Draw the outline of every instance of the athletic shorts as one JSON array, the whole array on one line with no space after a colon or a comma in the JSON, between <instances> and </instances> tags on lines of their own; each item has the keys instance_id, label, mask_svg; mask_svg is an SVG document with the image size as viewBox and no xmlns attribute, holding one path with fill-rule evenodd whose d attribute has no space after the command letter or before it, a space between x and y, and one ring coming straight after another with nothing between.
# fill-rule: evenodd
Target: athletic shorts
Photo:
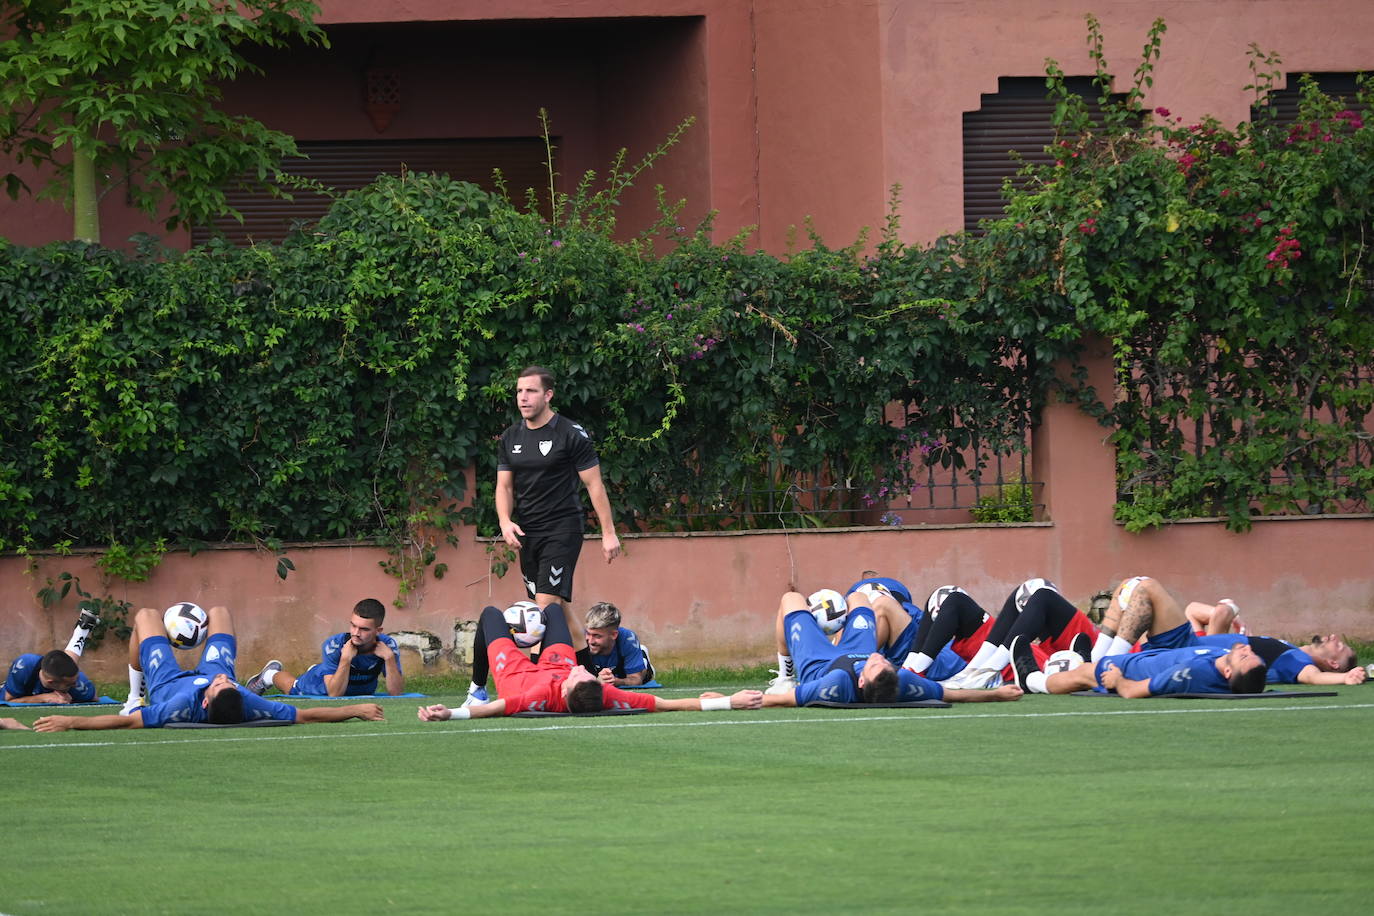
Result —
<instances>
[{"instance_id":1,"label":"athletic shorts","mask_svg":"<svg viewBox=\"0 0 1374 916\"><path fill-rule=\"evenodd\" d=\"M569 602L573 594L573 575L583 544L583 533L579 530L565 530L539 535L525 535L520 553L520 566L530 600L538 593L558 596Z\"/></svg>"},{"instance_id":2,"label":"athletic shorts","mask_svg":"<svg viewBox=\"0 0 1374 916\"><path fill-rule=\"evenodd\" d=\"M1149 637L1142 645L1142 650L1166 648L1170 649L1187 647L1196 644L1196 638L1190 622L1186 621L1171 629Z\"/></svg>"},{"instance_id":3,"label":"athletic shorts","mask_svg":"<svg viewBox=\"0 0 1374 916\"><path fill-rule=\"evenodd\" d=\"M329 668L322 664L316 664L309 668L299 676L290 690L288 695L322 696L327 694L327 687L325 683L325 677L333 673L335 669Z\"/></svg>"},{"instance_id":4,"label":"athletic shorts","mask_svg":"<svg viewBox=\"0 0 1374 916\"><path fill-rule=\"evenodd\" d=\"M1051 654L1058 651L1070 650L1075 636L1081 633L1091 642L1095 642L1099 633L1098 629L1086 615L1080 613L1074 615L1071 621L1058 636L1041 643L1047 650Z\"/></svg>"},{"instance_id":5,"label":"athletic shorts","mask_svg":"<svg viewBox=\"0 0 1374 916\"><path fill-rule=\"evenodd\" d=\"M846 626L838 644L832 644L807 607L786 613L784 620L784 631L798 682L812 680L824 675L833 661L843 655L853 652L867 654L872 651L873 634Z\"/></svg>"},{"instance_id":6,"label":"athletic shorts","mask_svg":"<svg viewBox=\"0 0 1374 916\"><path fill-rule=\"evenodd\" d=\"M147 696L152 697L157 688L170 682L184 673L166 636L158 635L145 638L141 641L139 651L140 665L144 674L144 685ZM215 633L208 638L202 651L201 660L194 670L211 679L221 673L226 674L231 680L235 679L235 664L236 642L234 635L226 633Z\"/></svg>"},{"instance_id":7,"label":"athletic shorts","mask_svg":"<svg viewBox=\"0 0 1374 916\"><path fill-rule=\"evenodd\" d=\"M531 660L527 650L521 648L510 637L502 637L486 646L491 676L494 680L498 696L510 697L522 695L548 683L553 674L562 680L576 663L576 654L570 645L559 643L544 647L537 662Z\"/></svg>"}]
</instances>

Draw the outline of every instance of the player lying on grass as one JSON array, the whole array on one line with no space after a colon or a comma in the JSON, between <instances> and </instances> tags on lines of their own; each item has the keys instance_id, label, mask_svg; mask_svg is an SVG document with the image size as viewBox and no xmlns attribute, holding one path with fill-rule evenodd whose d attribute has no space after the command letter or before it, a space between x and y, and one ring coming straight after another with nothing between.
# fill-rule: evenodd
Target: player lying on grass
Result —
<instances>
[{"instance_id":1,"label":"player lying on grass","mask_svg":"<svg viewBox=\"0 0 1374 916\"><path fill-rule=\"evenodd\" d=\"M1069 670L1046 675L1038 666L1027 642L1020 638L1013 641L1012 653L1017 683L1029 692L1063 694L1081 690L1114 691L1126 699L1175 694L1222 693L1256 693L1264 691L1266 665L1247 643L1237 643L1230 648L1199 646L1142 650L1137 653L1105 656L1094 663L1085 663Z\"/></svg>"},{"instance_id":2,"label":"player lying on grass","mask_svg":"<svg viewBox=\"0 0 1374 916\"><path fill-rule=\"evenodd\" d=\"M1041 666L1052 653L1067 650L1077 652L1086 659L1098 629L1046 579L1033 577L1012 590L996 618L991 618L966 591L956 586L945 586L935 590L926 604L929 624L915 653L906 660L904 666L920 672L928 662L933 647L946 645L968 662L966 667L943 683L949 688L984 688L1012 681L1010 645L1016 637L1026 637Z\"/></svg>"},{"instance_id":3,"label":"player lying on grass","mask_svg":"<svg viewBox=\"0 0 1374 916\"><path fill-rule=\"evenodd\" d=\"M651 682L655 677L647 650L643 647L634 631L621 626L621 614L614 604L602 601L595 604L588 610L585 621L587 647L577 651L577 661L604 682L613 686L635 686Z\"/></svg>"},{"instance_id":4,"label":"player lying on grass","mask_svg":"<svg viewBox=\"0 0 1374 916\"><path fill-rule=\"evenodd\" d=\"M841 621L837 631L823 625L822 630L834 645L844 640L847 623L847 596L858 593L864 597L864 603L873 613L876 624L875 636L879 652L895 665L899 665L910 656L930 623L921 608L913 603L909 589L900 581L865 571L864 578L853 584L844 595L830 589L820 589L807 599L811 609L818 620L831 618ZM964 668L964 660L947 648L940 648L925 674L932 679L942 679ZM778 651L778 676L769 681L768 690L779 693L795 688L797 681L792 658L785 650Z\"/></svg>"},{"instance_id":5,"label":"player lying on grass","mask_svg":"<svg viewBox=\"0 0 1374 916\"><path fill-rule=\"evenodd\" d=\"M148 607L138 611L130 644L130 696L136 698L143 689L145 676L148 703L125 714L88 716L45 716L33 723L38 732L160 727L170 723L207 723L229 725L266 719L297 723L335 722L353 718L383 720L382 707L372 703L343 706L302 708L266 700L234 683L236 643L231 616L225 607L209 609L209 632L198 667L188 671L181 670L164 630L162 613Z\"/></svg>"},{"instance_id":6,"label":"player lying on grass","mask_svg":"<svg viewBox=\"0 0 1374 916\"><path fill-rule=\"evenodd\" d=\"M31 653L21 654L11 663L0 697L10 703L44 703L63 704L93 702L96 698L95 686L84 673L80 672L78 662L90 633L100 620L93 611L82 610L65 650L55 649L45 654Z\"/></svg>"},{"instance_id":7,"label":"player lying on grass","mask_svg":"<svg viewBox=\"0 0 1374 916\"><path fill-rule=\"evenodd\" d=\"M905 669L900 670L878 650L876 617L866 605L866 595L856 591L848 597L849 616L839 644L831 644L813 615L806 598L797 592L783 594L775 621L775 634L779 655L787 655L795 666L797 681L795 688L770 688L763 698L765 706L803 706L817 702L852 703L894 703L941 699L950 702L1004 701L1020 698L1022 690L1008 685L991 691L950 689Z\"/></svg>"},{"instance_id":8,"label":"player lying on grass","mask_svg":"<svg viewBox=\"0 0 1374 916\"><path fill-rule=\"evenodd\" d=\"M1314 637L1312 642L1301 647L1276 638L1230 633L1198 636L1195 631L1197 620L1185 611L1161 583L1151 577L1131 577L1120 584L1104 617L1103 633L1115 634L1108 651L1127 652L1138 638L1145 636L1144 649L1202 646L1228 649L1240 642L1247 644L1266 663L1268 683L1298 683L1312 685L1360 684L1366 679L1366 671L1357 665L1357 655L1338 634Z\"/></svg>"},{"instance_id":9,"label":"player lying on grass","mask_svg":"<svg viewBox=\"0 0 1374 916\"><path fill-rule=\"evenodd\" d=\"M496 681L497 700L452 708L440 704L418 707L419 720L427 722L512 715L522 712L556 712L591 713L609 710L642 709L651 712L760 708L762 696L758 690L741 690L728 697L713 693L702 694L700 698L664 699L647 693L623 690L605 683L576 662L565 615L557 604L548 607L547 623L538 662L531 661L526 650L521 649L510 636L510 629L502 611L490 605L482 610L474 647L474 683L485 684L489 671Z\"/></svg>"},{"instance_id":10,"label":"player lying on grass","mask_svg":"<svg viewBox=\"0 0 1374 916\"><path fill-rule=\"evenodd\" d=\"M280 660L270 660L260 672L249 679L244 686L260 696L271 687L291 695L322 696L371 696L376 694L379 679L384 676L387 692L394 696L405 692L405 681L396 640L382 632L386 608L378 599L366 598L354 605L348 631L331 635L321 646L322 661L296 677L285 671Z\"/></svg>"}]
</instances>

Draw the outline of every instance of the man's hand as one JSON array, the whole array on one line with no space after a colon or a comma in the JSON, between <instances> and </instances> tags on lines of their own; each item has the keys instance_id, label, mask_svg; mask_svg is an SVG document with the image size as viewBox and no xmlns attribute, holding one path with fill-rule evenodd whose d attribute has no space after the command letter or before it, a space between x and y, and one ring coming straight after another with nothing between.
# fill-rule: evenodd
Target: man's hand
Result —
<instances>
[{"instance_id":1,"label":"man's hand","mask_svg":"<svg viewBox=\"0 0 1374 916\"><path fill-rule=\"evenodd\" d=\"M730 695L731 709L754 709L761 708L763 701L763 692L753 689L744 689ZM701 694L701 698L717 698L724 695L716 692L706 692Z\"/></svg>"},{"instance_id":2,"label":"man's hand","mask_svg":"<svg viewBox=\"0 0 1374 916\"><path fill-rule=\"evenodd\" d=\"M59 732L71 729L76 717L57 715L41 717L34 722L34 730L40 732Z\"/></svg>"},{"instance_id":3,"label":"man's hand","mask_svg":"<svg viewBox=\"0 0 1374 916\"><path fill-rule=\"evenodd\" d=\"M21 698L11 702L45 703L60 704L69 704L72 702L70 694L68 692L57 690L53 690L44 693L33 695L29 697Z\"/></svg>"},{"instance_id":4,"label":"man's hand","mask_svg":"<svg viewBox=\"0 0 1374 916\"><path fill-rule=\"evenodd\" d=\"M602 547L604 555L608 564L621 554L621 544L617 534L613 533L604 534L602 538Z\"/></svg>"},{"instance_id":5,"label":"man's hand","mask_svg":"<svg viewBox=\"0 0 1374 916\"><path fill-rule=\"evenodd\" d=\"M516 549L521 549L522 545L519 538L524 536L524 533L520 526L513 522L503 522L501 525L501 531L503 540L507 545Z\"/></svg>"},{"instance_id":6,"label":"man's hand","mask_svg":"<svg viewBox=\"0 0 1374 916\"><path fill-rule=\"evenodd\" d=\"M351 637L344 640L340 648L340 660L338 669L342 669L347 668L356 656L358 650Z\"/></svg>"},{"instance_id":7,"label":"man's hand","mask_svg":"<svg viewBox=\"0 0 1374 916\"><path fill-rule=\"evenodd\" d=\"M446 721L451 718L450 711L448 707L442 704L434 704L436 705L418 707L417 713L419 720L425 722Z\"/></svg>"},{"instance_id":8,"label":"man's hand","mask_svg":"<svg viewBox=\"0 0 1374 916\"><path fill-rule=\"evenodd\" d=\"M1343 683L1349 685L1357 685L1363 683L1367 678L1367 673L1365 668L1359 664L1355 667L1344 673L1344 678Z\"/></svg>"},{"instance_id":9,"label":"man's hand","mask_svg":"<svg viewBox=\"0 0 1374 916\"><path fill-rule=\"evenodd\" d=\"M615 686L615 679L614 669L608 668L603 668L598 672L597 677L603 684Z\"/></svg>"},{"instance_id":10,"label":"man's hand","mask_svg":"<svg viewBox=\"0 0 1374 916\"><path fill-rule=\"evenodd\" d=\"M356 717L360 719L371 721L384 721L385 718L383 709L379 704L372 703L368 704L358 704L354 707Z\"/></svg>"},{"instance_id":11,"label":"man's hand","mask_svg":"<svg viewBox=\"0 0 1374 916\"><path fill-rule=\"evenodd\" d=\"M0 717L0 729L28 730L28 726L21 723L18 720L11 717Z\"/></svg>"},{"instance_id":12,"label":"man's hand","mask_svg":"<svg viewBox=\"0 0 1374 916\"><path fill-rule=\"evenodd\" d=\"M1113 663L1108 662L1105 667L1100 677L1100 681L1103 687L1109 690L1115 690L1122 679L1122 671Z\"/></svg>"},{"instance_id":13,"label":"man's hand","mask_svg":"<svg viewBox=\"0 0 1374 916\"><path fill-rule=\"evenodd\" d=\"M379 638L376 642L372 650L374 654L385 662L391 660L395 655L390 646Z\"/></svg>"}]
</instances>

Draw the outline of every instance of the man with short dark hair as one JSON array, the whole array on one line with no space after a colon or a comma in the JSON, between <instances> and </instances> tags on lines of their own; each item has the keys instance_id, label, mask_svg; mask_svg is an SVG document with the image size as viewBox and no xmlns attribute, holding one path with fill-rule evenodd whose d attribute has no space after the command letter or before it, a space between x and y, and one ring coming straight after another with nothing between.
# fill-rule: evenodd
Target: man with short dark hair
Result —
<instances>
[{"instance_id":1,"label":"man with short dark hair","mask_svg":"<svg viewBox=\"0 0 1374 916\"><path fill-rule=\"evenodd\" d=\"M44 654L32 653L22 654L11 663L0 697L8 702L65 704L95 702L96 688L86 675L80 671L78 661L93 629L99 622L98 614L82 608L66 649L55 649Z\"/></svg>"},{"instance_id":2,"label":"man with short dark hair","mask_svg":"<svg viewBox=\"0 0 1374 916\"><path fill-rule=\"evenodd\" d=\"M554 390L552 372L540 366L529 366L519 373L516 388L516 404L522 419L508 427L500 436L495 501L503 542L519 551L521 572L530 598L544 609L557 602L564 611L569 634L579 629L570 614L574 572L583 544L586 517L579 491L584 485L600 525L602 551L608 564L617 557L621 549L595 449L586 429L555 412L551 406Z\"/></svg>"},{"instance_id":3,"label":"man with short dark hair","mask_svg":"<svg viewBox=\"0 0 1374 916\"><path fill-rule=\"evenodd\" d=\"M159 727L175 723L203 723L229 725L271 719L292 723L336 722L352 718L383 720L382 708L375 704L306 708L265 700L234 683L236 644L231 616L225 607L208 609L209 631L198 667L191 670L181 670L165 632L162 612L146 607L137 612L130 644L131 699L142 693L146 674L147 705L131 707L126 714L88 716L44 716L34 723L34 731L45 732Z\"/></svg>"},{"instance_id":4,"label":"man with short dark hair","mask_svg":"<svg viewBox=\"0 0 1374 916\"><path fill-rule=\"evenodd\" d=\"M527 651L515 644L502 611L491 605L482 610L474 650L474 682L484 683L489 671L495 679L498 699L452 708L440 704L418 707L418 718L427 722L512 715L523 712L580 713L638 709L654 712L759 708L763 697L759 691L743 689L728 697L708 691L698 698L664 699L645 692L627 691L604 683L576 661L565 616L556 604L550 608L538 662L531 661Z\"/></svg>"},{"instance_id":5,"label":"man with short dark hair","mask_svg":"<svg viewBox=\"0 0 1374 916\"><path fill-rule=\"evenodd\" d=\"M956 702L1005 701L1019 698L1022 690L1007 685L993 690L946 690L938 683L906 670L897 670L892 661L878 651L877 620L863 592L855 591L848 596L849 615L839 642L832 645L813 615L806 597L795 591L783 594L775 620L775 638L780 657L789 657L797 678L794 686L774 685L764 697L764 706L804 706L814 703L886 703L937 700Z\"/></svg>"},{"instance_id":6,"label":"man with short dark hair","mask_svg":"<svg viewBox=\"0 0 1374 916\"><path fill-rule=\"evenodd\" d=\"M653 681L654 675L648 652L642 645L634 631L622 626L620 612L615 605L603 601L593 605L586 614L585 625L587 647L577 651L577 660L603 682L615 686L637 686Z\"/></svg>"},{"instance_id":7,"label":"man with short dark hair","mask_svg":"<svg viewBox=\"0 0 1374 916\"><path fill-rule=\"evenodd\" d=\"M405 692L405 680L400 661L398 645L392 637L382 633L386 608L378 599L369 598L359 601L354 607L348 631L335 634L324 641L321 648L322 661L296 677L285 671L280 660L273 659L245 683L246 688L261 696L271 687L289 695L304 696L370 696L376 694L379 680L384 675L388 694L394 696Z\"/></svg>"}]
</instances>

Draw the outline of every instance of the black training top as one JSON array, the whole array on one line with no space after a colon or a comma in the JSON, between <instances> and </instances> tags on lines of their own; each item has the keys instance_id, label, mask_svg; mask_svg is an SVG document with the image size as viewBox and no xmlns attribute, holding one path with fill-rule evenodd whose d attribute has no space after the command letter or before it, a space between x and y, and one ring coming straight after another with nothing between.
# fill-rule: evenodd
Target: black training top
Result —
<instances>
[{"instance_id":1,"label":"black training top","mask_svg":"<svg viewBox=\"0 0 1374 916\"><path fill-rule=\"evenodd\" d=\"M599 464L593 444L583 427L555 413L547 424L537 429L528 429L522 419L509 427L502 433L498 461L498 471L512 471L514 476L514 519L527 535L567 529L583 530L585 515L579 492L580 480L577 474Z\"/></svg>"}]
</instances>

